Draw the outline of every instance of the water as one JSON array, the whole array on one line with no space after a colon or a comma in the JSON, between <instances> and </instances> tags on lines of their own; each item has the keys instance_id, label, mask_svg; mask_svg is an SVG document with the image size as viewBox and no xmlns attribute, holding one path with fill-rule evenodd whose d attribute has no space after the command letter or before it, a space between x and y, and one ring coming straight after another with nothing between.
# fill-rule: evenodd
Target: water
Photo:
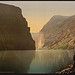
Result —
<instances>
[{"instance_id":1,"label":"water","mask_svg":"<svg viewBox=\"0 0 75 75\"><path fill-rule=\"evenodd\" d=\"M58 71L62 71L60 70L67 68L69 64L71 64L73 61L74 50L35 50L37 51L31 50L26 51L22 50L24 51L0 51L0 62L1 60L0 65L0 72L3 72L1 73L5 72L20 73L30 73L28 74L35 73L42 73L40 74L45 73L54 73Z\"/></svg>"},{"instance_id":2,"label":"water","mask_svg":"<svg viewBox=\"0 0 75 75\"><path fill-rule=\"evenodd\" d=\"M39 51L36 51L35 53L35 57L32 61L31 65L30 66L29 72L27 73L54 73L58 71L62 71L60 70L67 68L69 65L70 64L73 62L73 58L74 52L73 50L47 50L49 51L45 50L41 51L43 50Z\"/></svg>"}]
</instances>

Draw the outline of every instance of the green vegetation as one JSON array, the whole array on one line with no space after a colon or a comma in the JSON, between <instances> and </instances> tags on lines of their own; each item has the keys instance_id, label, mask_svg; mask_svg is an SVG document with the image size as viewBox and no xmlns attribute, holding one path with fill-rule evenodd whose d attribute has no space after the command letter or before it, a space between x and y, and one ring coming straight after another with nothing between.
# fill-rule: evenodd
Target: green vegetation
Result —
<instances>
[{"instance_id":1,"label":"green vegetation","mask_svg":"<svg viewBox=\"0 0 75 75\"><path fill-rule=\"evenodd\" d=\"M71 46L67 49L70 50L74 50L74 48L75 47Z\"/></svg>"},{"instance_id":2,"label":"green vegetation","mask_svg":"<svg viewBox=\"0 0 75 75\"><path fill-rule=\"evenodd\" d=\"M62 42L61 41L61 45L56 45L56 46L52 48L47 48L50 50L51 49L58 50L56 49L61 50L62 49L63 50L70 49L68 50L73 49L75 48L73 47L69 47L68 49L68 44L70 40L71 42L72 38L70 37L66 39ZM74 42L75 42L75 41L74 40Z\"/></svg>"},{"instance_id":3,"label":"green vegetation","mask_svg":"<svg viewBox=\"0 0 75 75\"><path fill-rule=\"evenodd\" d=\"M61 44L63 45L59 45L52 49L55 49L53 50L60 49L67 49L68 48L68 44L66 43Z\"/></svg>"},{"instance_id":4,"label":"green vegetation","mask_svg":"<svg viewBox=\"0 0 75 75\"><path fill-rule=\"evenodd\" d=\"M74 39L74 43L75 45L75 41Z\"/></svg>"}]
</instances>

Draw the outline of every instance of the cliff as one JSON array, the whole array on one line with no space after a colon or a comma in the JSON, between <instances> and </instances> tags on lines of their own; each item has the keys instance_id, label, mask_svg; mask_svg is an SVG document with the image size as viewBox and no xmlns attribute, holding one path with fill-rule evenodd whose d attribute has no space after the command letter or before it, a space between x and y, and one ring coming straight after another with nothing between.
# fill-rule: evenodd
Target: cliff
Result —
<instances>
[{"instance_id":1,"label":"cliff","mask_svg":"<svg viewBox=\"0 0 75 75\"><path fill-rule=\"evenodd\" d=\"M40 32L39 31L39 36L37 38L37 42L36 40L37 45L37 49L48 49L46 50L55 49L74 49L75 45L75 15L73 16L64 16L56 15L52 17L49 22L45 25L44 26Z\"/></svg>"},{"instance_id":2,"label":"cliff","mask_svg":"<svg viewBox=\"0 0 75 75\"><path fill-rule=\"evenodd\" d=\"M30 31L30 27L28 27L28 24L26 20L22 15L22 10L18 7L10 5L5 4L1 4L0 2L0 50L34 50L35 48L35 43L31 36Z\"/></svg>"}]
</instances>

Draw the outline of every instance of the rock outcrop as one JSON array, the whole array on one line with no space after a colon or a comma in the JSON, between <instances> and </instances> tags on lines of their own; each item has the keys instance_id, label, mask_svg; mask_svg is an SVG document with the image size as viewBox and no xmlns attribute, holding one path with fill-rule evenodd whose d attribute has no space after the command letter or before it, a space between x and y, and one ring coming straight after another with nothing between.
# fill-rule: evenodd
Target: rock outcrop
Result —
<instances>
[{"instance_id":1,"label":"rock outcrop","mask_svg":"<svg viewBox=\"0 0 75 75\"><path fill-rule=\"evenodd\" d=\"M69 65L69 68L67 68L59 72L56 72L56 74L75 74L75 56L74 54L73 60L74 60L72 64Z\"/></svg>"},{"instance_id":2,"label":"rock outcrop","mask_svg":"<svg viewBox=\"0 0 75 75\"><path fill-rule=\"evenodd\" d=\"M35 43L31 36L30 31L30 27L28 27L28 24L26 20L22 15L22 10L18 7L12 5L2 4L0 2L0 50L35 50Z\"/></svg>"},{"instance_id":3,"label":"rock outcrop","mask_svg":"<svg viewBox=\"0 0 75 75\"><path fill-rule=\"evenodd\" d=\"M39 31L39 36L37 38L37 42L36 40L37 45L37 49L42 49L40 50L45 49L49 50L52 49L75 49L75 15L73 16L64 16L56 15L52 17L49 22L45 25L44 26L40 32ZM71 44L72 42L72 46Z\"/></svg>"}]
</instances>

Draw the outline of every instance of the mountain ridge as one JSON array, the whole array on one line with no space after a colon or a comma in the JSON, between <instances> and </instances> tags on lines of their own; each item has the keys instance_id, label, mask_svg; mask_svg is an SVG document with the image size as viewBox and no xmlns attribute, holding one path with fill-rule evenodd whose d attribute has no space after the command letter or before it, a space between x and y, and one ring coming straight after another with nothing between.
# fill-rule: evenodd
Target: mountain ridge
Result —
<instances>
[{"instance_id":1,"label":"mountain ridge","mask_svg":"<svg viewBox=\"0 0 75 75\"><path fill-rule=\"evenodd\" d=\"M60 16L56 15L58 16L53 16L47 24L46 23L40 32L39 31L40 36L39 34L38 39L41 38L43 38L38 41L35 41L39 43L37 44L41 46L40 47L38 46L37 45L38 48L36 49L53 49L55 48L50 48L59 42L63 39L65 39L62 41L64 41L70 38L72 39L75 34L74 31L75 33L75 28L74 30L75 27L74 22L75 24L74 20L75 22L75 15L71 16ZM62 49L61 47L60 49ZM67 49L66 47L65 49Z\"/></svg>"}]
</instances>

